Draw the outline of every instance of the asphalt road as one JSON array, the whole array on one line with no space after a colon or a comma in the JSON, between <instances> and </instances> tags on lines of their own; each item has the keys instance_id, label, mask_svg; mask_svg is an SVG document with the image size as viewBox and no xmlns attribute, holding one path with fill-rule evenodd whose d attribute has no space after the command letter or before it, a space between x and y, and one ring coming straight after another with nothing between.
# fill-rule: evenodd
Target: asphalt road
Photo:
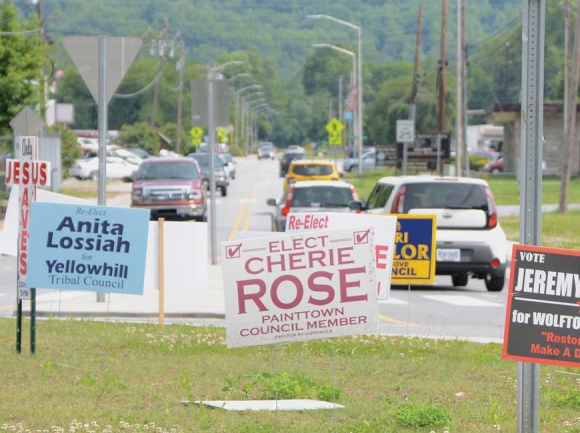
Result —
<instances>
[{"instance_id":1,"label":"asphalt road","mask_svg":"<svg viewBox=\"0 0 580 433\"><path fill-rule=\"evenodd\" d=\"M454 288L449 277L438 277L434 286L415 286L405 289L397 288L392 290L390 299L380 303L380 331L385 334L417 336L439 336L445 338L467 338L480 341L502 341L507 289L498 293L488 292L482 280L471 280L465 288ZM279 198L282 193L282 179L278 175L278 161L260 160L255 157L237 160L236 180L230 181L227 197L216 196L216 236L217 242L216 257L219 264L219 242L234 239L236 231L269 231L271 227L270 207L266 205L266 198ZM15 258L0 256L0 315L9 316L13 314L13 307L15 300ZM108 200L107 204L118 206L129 206L129 192L125 194ZM224 324L219 320L198 320L194 323ZM129 191L130 183L115 188Z\"/></svg>"}]
</instances>

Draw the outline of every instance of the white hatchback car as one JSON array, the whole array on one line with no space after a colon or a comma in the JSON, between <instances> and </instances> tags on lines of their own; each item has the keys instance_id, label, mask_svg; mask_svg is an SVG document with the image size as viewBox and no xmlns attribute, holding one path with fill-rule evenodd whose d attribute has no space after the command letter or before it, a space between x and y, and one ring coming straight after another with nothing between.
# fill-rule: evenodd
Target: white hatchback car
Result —
<instances>
[{"instance_id":1,"label":"white hatchback car","mask_svg":"<svg viewBox=\"0 0 580 433\"><path fill-rule=\"evenodd\" d=\"M379 214L384 213L395 214L399 213L436 215L437 226L436 235L436 275L451 275L453 286L466 286L469 277L484 279L488 291L501 291L504 285L508 250L508 244L505 234L500 225L494 198L487 182L480 179L449 177L417 176L400 176L396 177L385 177L378 180L367 201L351 202L350 209Z\"/></svg>"}]
</instances>

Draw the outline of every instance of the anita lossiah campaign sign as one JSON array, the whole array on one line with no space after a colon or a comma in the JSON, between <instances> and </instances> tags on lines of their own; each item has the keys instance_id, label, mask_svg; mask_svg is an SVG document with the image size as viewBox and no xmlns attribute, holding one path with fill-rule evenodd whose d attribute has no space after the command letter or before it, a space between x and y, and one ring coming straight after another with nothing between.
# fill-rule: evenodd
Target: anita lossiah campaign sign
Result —
<instances>
[{"instance_id":1,"label":"anita lossiah campaign sign","mask_svg":"<svg viewBox=\"0 0 580 433\"><path fill-rule=\"evenodd\" d=\"M222 243L223 271L227 335L227 347L240 347L278 343L284 343L350 335L370 334L378 331L378 303L376 293L375 254L373 228L361 227L355 229L327 230L322 233L296 233L226 242Z\"/></svg>"},{"instance_id":2,"label":"anita lossiah campaign sign","mask_svg":"<svg viewBox=\"0 0 580 433\"><path fill-rule=\"evenodd\" d=\"M149 220L149 210L95 206L34 202L31 209L27 286L33 288L51 288L65 290L79 290L110 293L143 294Z\"/></svg>"}]
</instances>

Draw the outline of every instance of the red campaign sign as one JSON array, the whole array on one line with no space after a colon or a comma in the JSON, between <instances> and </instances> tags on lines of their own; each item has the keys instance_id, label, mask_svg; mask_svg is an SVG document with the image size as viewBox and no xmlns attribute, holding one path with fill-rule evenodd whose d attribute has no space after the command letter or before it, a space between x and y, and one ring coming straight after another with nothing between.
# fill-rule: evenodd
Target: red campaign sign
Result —
<instances>
[{"instance_id":1,"label":"red campaign sign","mask_svg":"<svg viewBox=\"0 0 580 433\"><path fill-rule=\"evenodd\" d=\"M19 299L30 299L30 292L26 285L26 281L28 262L28 252L31 202L35 201L37 186L44 187L50 186L51 171L50 162L36 160L37 148L37 136L20 136L17 143L19 159L7 159L5 184L19 187L18 239L17 282L17 295Z\"/></svg>"},{"instance_id":2,"label":"red campaign sign","mask_svg":"<svg viewBox=\"0 0 580 433\"><path fill-rule=\"evenodd\" d=\"M320 338L374 333L378 331L378 305L376 290L374 233L372 228L360 227L356 229L328 230L323 233L295 233L234 241L223 243L223 270L226 316L227 341L228 347L236 347L310 340Z\"/></svg>"},{"instance_id":3,"label":"red campaign sign","mask_svg":"<svg viewBox=\"0 0 580 433\"><path fill-rule=\"evenodd\" d=\"M580 367L580 251L524 245L513 245L508 298L505 322L505 330L503 348L503 358L511 360L576 367Z\"/></svg>"},{"instance_id":4,"label":"red campaign sign","mask_svg":"<svg viewBox=\"0 0 580 433\"><path fill-rule=\"evenodd\" d=\"M21 160L8 159L6 169L6 178L5 180L7 185L13 185L36 186L46 187L50 185L50 163L46 161L30 160L29 161Z\"/></svg>"}]
</instances>

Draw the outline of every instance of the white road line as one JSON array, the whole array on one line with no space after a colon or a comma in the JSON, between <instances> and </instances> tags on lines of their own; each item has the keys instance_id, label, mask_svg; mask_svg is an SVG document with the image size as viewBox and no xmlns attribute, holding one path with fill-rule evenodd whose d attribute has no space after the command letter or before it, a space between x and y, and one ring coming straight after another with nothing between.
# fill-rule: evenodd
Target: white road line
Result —
<instances>
[{"instance_id":1,"label":"white road line","mask_svg":"<svg viewBox=\"0 0 580 433\"><path fill-rule=\"evenodd\" d=\"M453 305L459 306L486 307L500 307L504 309L505 305L498 303L492 302L478 298L468 296L454 295L423 295L424 298L430 299L436 301L442 302Z\"/></svg>"},{"instance_id":2,"label":"white road line","mask_svg":"<svg viewBox=\"0 0 580 433\"><path fill-rule=\"evenodd\" d=\"M378 303L383 304L406 304L409 302L390 297L388 300L379 299L378 302Z\"/></svg>"}]
</instances>

